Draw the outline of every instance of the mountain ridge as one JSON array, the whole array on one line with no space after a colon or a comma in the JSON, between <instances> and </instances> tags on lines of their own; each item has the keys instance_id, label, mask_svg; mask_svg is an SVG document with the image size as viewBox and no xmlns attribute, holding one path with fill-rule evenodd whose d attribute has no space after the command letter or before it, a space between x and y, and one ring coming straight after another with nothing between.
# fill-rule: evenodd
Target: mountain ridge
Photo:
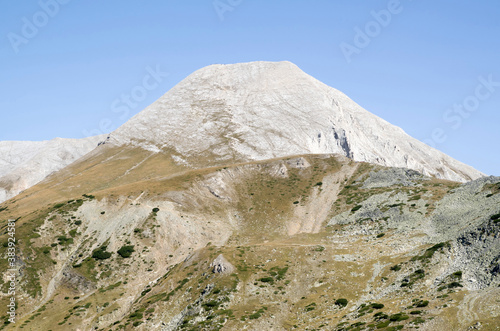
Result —
<instances>
[{"instance_id":1,"label":"mountain ridge","mask_svg":"<svg viewBox=\"0 0 500 331\"><path fill-rule=\"evenodd\" d=\"M410 168L431 176L463 182L481 177L482 173L410 137L400 128L366 111L341 92L306 74L295 65L289 61L275 62L261 61L235 64L215 64L196 71L171 89L154 103L136 115L108 136L104 135L86 138L82 140L57 138L50 141L36 142L0 142L0 202L10 198L44 179L47 175L68 165L93 149L98 142L105 142L120 146L131 144L153 152L168 150L172 159L178 164L198 168L303 154L340 154L358 161L388 166ZM68 155L59 157L60 152Z\"/></svg>"},{"instance_id":2,"label":"mountain ridge","mask_svg":"<svg viewBox=\"0 0 500 331\"><path fill-rule=\"evenodd\" d=\"M94 149L100 141L104 141L105 135L97 136L80 139L57 138L50 140L34 142L30 141L0 141L0 203L15 196L24 190L38 183L54 172L59 170L72 163L82 156Z\"/></svg>"}]
</instances>

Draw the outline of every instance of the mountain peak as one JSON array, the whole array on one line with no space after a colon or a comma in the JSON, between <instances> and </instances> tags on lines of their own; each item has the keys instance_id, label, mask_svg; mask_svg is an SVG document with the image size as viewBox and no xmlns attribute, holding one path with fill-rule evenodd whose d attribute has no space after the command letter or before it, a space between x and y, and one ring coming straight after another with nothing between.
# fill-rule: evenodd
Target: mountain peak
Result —
<instances>
[{"instance_id":1,"label":"mountain peak","mask_svg":"<svg viewBox=\"0 0 500 331\"><path fill-rule=\"evenodd\" d=\"M154 152L168 150L176 161L196 167L266 159L303 154L340 154L357 161L369 162L386 166L410 168L440 178L458 181L466 181L483 176L479 171L461 163L409 136L402 130L365 110L341 92L324 84L305 73L290 61L277 62L255 62L224 65L216 64L197 70L136 116L112 133L111 141L118 145L132 144Z\"/></svg>"}]
</instances>

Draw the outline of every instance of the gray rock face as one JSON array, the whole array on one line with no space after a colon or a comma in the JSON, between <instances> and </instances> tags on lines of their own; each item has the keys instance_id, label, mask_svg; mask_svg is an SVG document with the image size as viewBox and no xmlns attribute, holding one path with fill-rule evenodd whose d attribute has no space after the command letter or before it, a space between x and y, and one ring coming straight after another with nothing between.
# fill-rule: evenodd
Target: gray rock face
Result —
<instances>
[{"instance_id":1,"label":"gray rock face","mask_svg":"<svg viewBox=\"0 0 500 331\"><path fill-rule=\"evenodd\" d=\"M202 304L206 297L210 294L214 287L214 284L208 284L202 291L200 295L191 305L193 307L187 307L183 310L167 323L162 322L158 327L159 330L166 331L173 331L179 329L183 320L187 316L194 316L197 314L199 314L202 309L200 305Z\"/></svg>"},{"instance_id":2,"label":"gray rock face","mask_svg":"<svg viewBox=\"0 0 500 331\"><path fill-rule=\"evenodd\" d=\"M95 289L96 287L94 284L83 276L75 272L70 268L66 268L62 274L61 284L70 288L77 291L83 295L84 295Z\"/></svg>"},{"instance_id":3,"label":"gray rock face","mask_svg":"<svg viewBox=\"0 0 500 331\"><path fill-rule=\"evenodd\" d=\"M443 279L455 271L463 271L464 286L470 290L477 290L500 284L500 221L492 219L492 216L500 213L500 193L491 194L485 185L490 184L500 185L500 177L484 177L464 184L450 191L438 202L435 210L431 214L426 213L428 204L435 197L421 193L417 197L400 189L403 185L416 191L428 179L409 170L399 169L383 169L385 170L370 173L364 179L359 179L357 185L363 188L387 188L386 192L374 194L366 198L358 207L335 216L329 221L329 225L346 224L346 235L375 235L388 230L410 237L412 233L427 234L419 237L418 245L433 244L446 242L451 244L451 259L448 267L439 278ZM405 244L400 244L394 248L394 252L405 251Z\"/></svg>"},{"instance_id":4,"label":"gray rock face","mask_svg":"<svg viewBox=\"0 0 500 331\"><path fill-rule=\"evenodd\" d=\"M200 157L215 164L222 164L232 161L262 160L299 154L340 154L358 161L363 161L391 167L402 167L416 170L424 174L462 182L480 178L483 174L469 166L465 165L409 136L402 130L363 109L343 93L320 82L302 71L290 62L254 62L231 65L213 65L196 71L143 111L112 133L111 138L118 145L132 144L153 151L159 151L163 149L175 150L173 157L178 161L201 167Z\"/></svg>"},{"instance_id":5,"label":"gray rock face","mask_svg":"<svg viewBox=\"0 0 500 331\"><path fill-rule=\"evenodd\" d=\"M465 286L470 289L481 289L500 282L500 222L495 222L489 218L495 214L500 213L500 194L489 195L482 191L485 184L500 183L500 177L489 176L467 183L454 190L444 197L431 217L433 230L437 241L452 241L454 249L453 269L464 271Z\"/></svg>"},{"instance_id":6,"label":"gray rock face","mask_svg":"<svg viewBox=\"0 0 500 331\"><path fill-rule=\"evenodd\" d=\"M369 177L365 180L363 184L363 188L369 189L373 188L386 187L397 185L408 186L413 186L417 185L420 181L428 179L424 176L418 172L410 169L398 168L391 168L378 171L374 171L370 172Z\"/></svg>"},{"instance_id":7,"label":"gray rock face","mask_svg":"<svg viewBox=\"0 0 500 331\"><path fill-rule=\"evenodd\" d=\"M492 284L500 284L500 223L496 223L488 221L475 228L466 230L455 240L455 244L453 269L460 270L464 270L464 278L467 288L475 290L485 288Z\"/></svg>"},{"instance_id":8,"label":"gray rock face","mask_svg":"<svg viewBox=\"0 0 500 331\"><path fill-rule=\"evenodd\" d=\"M222 254L220 254L210 265L211 268L213 273L217 273L222 274L231 273L235 270L231 263L226 260Z\"/></svg>"},{"instance_id":9,"label":"gray rock face","mask_svg":"<svg viewBox=\"0 0 500 331\"><path fill-rule=\"evenodd\" d=\"M22 191L38 183L52 173L70 164L97 147L98 143L105 140L105 136L97 136L81 139L66 139L58 138L48 141L35 142L25 141L4 141L0 142L0 203L14 197Z\"/></svg>"}]
</instances>

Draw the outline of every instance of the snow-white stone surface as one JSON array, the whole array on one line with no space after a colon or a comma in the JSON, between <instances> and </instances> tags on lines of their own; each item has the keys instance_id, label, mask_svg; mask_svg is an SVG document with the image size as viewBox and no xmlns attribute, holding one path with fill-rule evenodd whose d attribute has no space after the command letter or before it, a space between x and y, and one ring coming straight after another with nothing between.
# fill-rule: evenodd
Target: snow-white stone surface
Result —
<instances>
[{"instance_id":1,"label":"snow-white stone surface","mask_svg":"<svg viewBox=\"0 0 500 331\"><path fill-rule=\"evenodd\" d=\"M232 158L247 160L260 160L291 155L314 153L339 153L353 159L393 167L404 167L441 178L463 182L482 177L482 173L409 136L401 129L366 111L341 92L320 82L302 71L291 62L253 62L228 65L212 65L199 70L187 77L158 100L115 131L111 136L111 141L118 145L130 144L154 151L159 151L164 148L174 149L182 160L192 160L208 152L214 160L223 162Z\"/></svg>"},{"instance_id":2,"label":"snow-white stone surface","mask_svg":"<svg viewBox=\"0 0 500 331\"><path fill-rule=\"evenodd\" d=\"M58 138L48 141L33 142L31 141L0 141L0 202L5 201L15 196L24 190L38 183L52 173L70 164L97 147L98 143L105 140L106 136L101 136L80 139L68 139Z\"/></svg>"}]
</instances>

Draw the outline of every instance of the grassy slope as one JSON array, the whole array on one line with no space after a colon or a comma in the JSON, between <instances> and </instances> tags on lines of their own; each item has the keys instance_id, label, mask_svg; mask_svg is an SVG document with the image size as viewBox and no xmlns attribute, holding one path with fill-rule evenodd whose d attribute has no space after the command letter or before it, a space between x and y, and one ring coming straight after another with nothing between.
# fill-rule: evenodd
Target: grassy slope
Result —
<instances>
[{"instance_id":1,"label":"grassy slope","mask_svg":"<svg viewBox=\"0 0 500 331\"><path fill-rule=\"evenodd\" d=\"M18 324L29 330L76 330L79 325L93 325L100 319L106 330L142 328L148 330L184 311L185 315L181 320L184 329L237 329L249 325L254 329L312 329L400 327L443 325L456 328L458 307L466 291L461 288L428 289L442 266L447 264L450 251L446 245L427 251L428 246L415 245L407 252L395 253L393 247L403 239L389 227L374 234L351 234L348 225L323 226L318 233L303 233L287 236L287 223L295 218L297 208L314 202L310 198L322 193L324 179L331 175L343 187L335 204L331 205L330 216L349 210L373 194L394 190L405 192L410 196L427 195L428 213L448 190L456 187L456 183L433 180L415 190L398 187L367 190L355 185L355 180L373 169L372 165L355 163L342 159L305 156L311 166L303 169L287 166L287 177L276 175L276 170L287 161L276 160L194 170L176 166L166 154L150 156L148 152L135 150L119 151L110 147L105 153L89 157L86 161L71 167L2 205L1 219L18 218L17 234L26 272L21 287L30 296L20 302L19 313L25 314L38 304L57 265L67 260L66 249L83 255L81 266L69 264L75 273L82 275L96 287L82 296L70 285L61 285L38 310L22 317ZM228 216L238 223L223 246L204 246L189 255L173 252L171 259L158 267L152 263L148 251L161 250L162 231L145 238L141 232L130 234L126 240L137 249L128 260L114 254L110 260L97 261L89 257L89 244L77 234L84 230L75 224L75 212L82 203L90 203L95 195L97 200L113 202L124 196L141 197L139 201L172 200L180 191L182 195L177 210L186 217L210 215L210 219L228 223ZM209 265L221 253L237 270L227 275L213 274ZM213 197L204 190L214 176L228 185L222 198ZM164 226L153 212L145 219L141 229ZM51 237L36 234L49 217L55 230ZM351 178L335 177L343 167L356 169ZM494 319L478 311L477 319L485 325L494 325ZM155 276L145 272L137 281L137 269L155 269ZM73 242L57 240L57 236L71 237L70 230L75 230ZM406 235L408 239L423 236L417 229ZM334 302L341 298L349 300L346 308ZM445 286L461 279L457 276L445 280ZM385 308L377 309L369 305L375 302L383 304ZM402 312L393 322L385 316ZM425 307L415 308L420 301L430 301ZM56 208L54 203L65 203Z\"/></svg>"}]
</instances>

